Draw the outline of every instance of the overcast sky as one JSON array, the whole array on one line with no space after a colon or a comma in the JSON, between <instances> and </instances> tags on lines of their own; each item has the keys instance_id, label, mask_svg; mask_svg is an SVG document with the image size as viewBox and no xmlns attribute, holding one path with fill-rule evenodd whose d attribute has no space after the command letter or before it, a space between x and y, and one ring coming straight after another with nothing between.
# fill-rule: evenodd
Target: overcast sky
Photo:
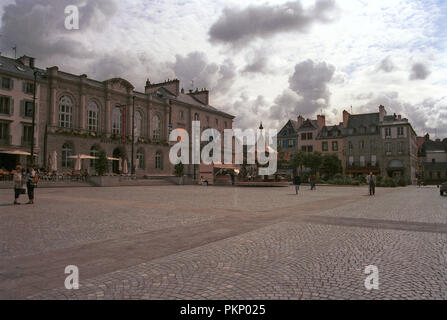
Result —
<instances>
[{"instance_id":1,"label":"overcast sky","mask_svg":"<svg viewBox=\"0 0 447 320\"><path fill-rule=\"evenodd\" d=\"M295 119L299 114L312 118L318 113L325 114L329 123L340 123L343 108L355 113L377 111L379 103L385 105L389 113L402 114L410 119L419 135L428 132L443 138L447 136L447 0L304 0L300 1L172 0L1 0L0 8L1 22L0 50L3 55L13 56L12 45L18 45L18 55L25 54L35 56L39 67L57 66L64 71L86 75L99 81L118 76L129 80L141 92L147 77L154 83L178 77L185 89L205 86L211 90L211 104L236 116L235 127L255 127L262 121L265 127L280 128L290 118ZM80 7L80 29L68 31L64 26L64 8L71 3Z\"/></svg>"}]
</instances>

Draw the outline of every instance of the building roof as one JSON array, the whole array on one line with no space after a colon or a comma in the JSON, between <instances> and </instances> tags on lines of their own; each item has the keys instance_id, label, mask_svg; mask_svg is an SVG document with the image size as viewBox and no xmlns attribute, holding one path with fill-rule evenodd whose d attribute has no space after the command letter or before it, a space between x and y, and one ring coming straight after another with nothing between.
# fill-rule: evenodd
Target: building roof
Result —
<instances>
[{"instance_id":1,"label":"building roof","mask_svg":"<svg viewBox=\"0 0 447 320\"><path fill-rule=\"evenodd\" d=\"M349 115L347 128L354 128L367 127L379 125L380 121L380 114L378 113L371 113L367 114L363 114Z\"/></svg>"},{"instance_id":2,"label":"building roof","mask_svg":"<svg viewBox=\"0 0 447 320\"><path fill-rule=\"evenodd\" d=\"M344 137L342 136L346 134L346 130L342 125L338 125L324 126L319 133L317 138L320 139L335 138L339 138Z\"/></svg>"},{"instance_id":3,"label":"building roof","mask_svg":"<svg viewBox=\"0 0 447 320\"><path fill-rule=\"evenodd\" d=\"M443 141L438 141L426 140L422 146L423 151L427 152L434 151L440 151L447 152L447 143Z\"/></svg>"},{"instance_id":4,"label":"building roof","mask_svg":"<svg viewBox=\"0 0 447 320\"><path fill-rule=\"evenodd\" d=\"M0 55L0 72L3 73L20 78L34 79L34 71L36 70L42 73L42 75L46 71L38 68L33 69L23 64L18 60L3 56Z\"/></svg>"},{"instance_id":5,"label":"building roof","mask_svg":"<svg viewBox=\"0 0 447 320\"><path fill-rule=\"evenodd\" d=\"M179 95L176 95L172 92L164 87L161 87L151 94L159 98L167 98L178 101L182 103L188 104L211 112L220 114L230 118L235 118L235 116L231 115L220 110L210 105L204 104L197 99L190 95L189 94L179 93Z\"/></svg>"}]
</instances>

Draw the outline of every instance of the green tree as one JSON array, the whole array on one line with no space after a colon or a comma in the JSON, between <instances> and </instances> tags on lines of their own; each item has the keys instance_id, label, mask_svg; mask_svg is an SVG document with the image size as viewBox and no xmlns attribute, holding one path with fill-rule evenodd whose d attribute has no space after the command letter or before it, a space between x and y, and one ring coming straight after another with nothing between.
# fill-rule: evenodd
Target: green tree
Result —
<instances>
[{"instance_id":1,"label":"green tree","mask_svg":"<svg viewBox=\"0 0 447 320\"><path fill-rule=\"evenodd\" d=\"M184 173L184 166L182 162L180 161L179 163L174 166L174 174L178 177L183 177Z\"/></svg>"},{"instance_id":2,"label":"green tree","mask_svg":"<svg viewBox=\"0 0 447 320\"><path fill-rule=\"evenodd\" d=\"M299 167L302 171L304 165L305 165L306 160L307 156L306 152L300 151L293 155L290 161L290 166L294 169L295 173Z\"/></svg>"},{"instance_id":3,"label":"green tree","mask_svg":"<svg viewBox=\"0 0 447 320\"><path fill-rule=\"evenodd\" d=\"M342 171L342 164L340 159L334 154L323 155L322 167L326 170L325 171L331 179L335 174L343 172Z\"/></svg>"},{"instance_id":4,"label":"green tree","mask_svg":"<svg viewBox=\"0 0 447 320\"><path fill-rule=\"evenodd\" d=\"M102 176L103 175L108 172L109 168L109 164L106 153L104 150L100 150L98 154L98 159L95 163L95 169L98 175Z\"/></svg>"},{"instance_id":5,"label":"green tree","mask_svg":"<svg viewBox=\"0 0 447 320\"><path fill-rule=\"evenodd\" d=\"M304 162L304 166L305 166L311 169L314 174L316 174L319 170L322 165L323 161L323 157L321 153L319 152L312 152L314 153L310 153L306 154Z\"/></svg>"}]
</instances>

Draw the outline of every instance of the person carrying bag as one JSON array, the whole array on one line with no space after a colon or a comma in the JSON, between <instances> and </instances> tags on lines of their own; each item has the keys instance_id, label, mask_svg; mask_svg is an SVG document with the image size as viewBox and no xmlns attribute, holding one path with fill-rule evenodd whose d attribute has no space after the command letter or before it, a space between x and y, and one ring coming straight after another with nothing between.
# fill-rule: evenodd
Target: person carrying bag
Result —
<instances>
[{"instance_id":1,"label":"person carrying bag","mask_svg":"<svg viewBox=\"0 0 447 320\"><path fill-rule=\"evenodd\" d=\"M16 166L16 169L13 176L14 194L15 198L14 201L14 205L18 205L20 204L18 200L21 194L26 194L26 183L24 173L22 168L20 164Z\"/></svg>"}]
</instances>

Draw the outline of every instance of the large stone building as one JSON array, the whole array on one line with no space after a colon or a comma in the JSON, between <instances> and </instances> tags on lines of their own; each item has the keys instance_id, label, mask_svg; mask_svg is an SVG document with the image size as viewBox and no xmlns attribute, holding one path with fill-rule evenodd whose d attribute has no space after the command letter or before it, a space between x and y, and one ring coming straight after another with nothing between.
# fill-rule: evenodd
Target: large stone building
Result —
<instances>
[{"instance_id":1,"label":"large stone building","mask_svg":"<svg viewBox=\"0 0 447 320\"><path fill-rule=\"evenodd\" d=\"M204 89L186 92L180 88L180 82L176 79L158 83L151 83L147 80L144 92L138 92L131 83L124 79L116 78L100 81L88 78L86 74L76 75L61 71L57 66L45 69L38 91L38 115L36 119L36 151L38 155L37 162L39 166L47 167L50 154L56 151L59 171L72 171L75 162L70 156L80 154L96 156L101 148L105 150L109 158L118 159L126 159L131 172L132 123L134 121L134 163L137 175L173 175L173 166L169 160L169 151L172 144L168 141L170 131L177 128L184 128L191 137L192 121L198 119L201 123L201 129L214 128L222 132L226 128L231 129L234 117L211 106L209 102L209 91ZM33 73L33 59L23 62L24 73L23 78L28 81ZM15 123L5 134L5 139L12 135L19 143L20 135ZM186 165L186 173L196 180L198 175L198 165ZM124 161L111 160L111 170L115 172L123 171ZM83 167L94 173L94 159L83 162ZM15 104L19 105L19 99L15 98ZM6 121L12 121L8 113ZM21 83L17 83L16 88L21 87ZM29 96L19 97L26 100ZM133 107L135 116L132 120Z\"/></svg>"},{"instance_id":2,"label":"large stone building","mask_svg":"<svg viewBox=\"0 0 447 320\"><path fill-rule=\"evenodd\" d=\"M316 151L317 151L324 155L333 154L337 156L337 158L341 160L342 164L343 172L345 169L345 164L343 151L344 145L344 138L346 129L344 127L342 123L338 124L340 125L325 126L322 128L317 137L317 146Z\"/></svg>"},{"instance_id":3,"label":"large stone building","mask_svg":"<svg viewBox=\"0 0 447 320\"><path fill-rule=\"evenodd\" d=\"M417 158L417 145L416 134L408 120L396 115L388 116L384 106L379 106L379 112L375 113L350 115L347 111L343 111L343 119L344 127L347 129L344 144L344 150L346 165L346 173L356 175L364 175L370 172L384 176L392 177L398 180L403 179L407 183L415 183L416 179L418 163Z\"/></svg>"},{"instance_id":4,"label":"large stone building","mask_svg":"<svg viewBox=\"0 0 447 320\"><path fill-rule=\"evenodd\" d=\"M420 176L425 183L430 184L439 184L447 181L447 138L441 141L441 139L431 140L428 134L424 137L424 141L420 148L419 155L420 162L422 165L420 172Z\"/></svg>"},{"instance_id":5,"label":"large stone building","mask_svg":"<svg viewBox=\"0 0 447 320\"><path fill-rule=\"evenodd\" d=\"M0 56L0 159L0 169L11 170L19 163L25 164L30 161L32 134L32 119L33 105L34 83L34 59L26 56L16 59ZM39 153L39 144L41 140L38 130L35 130L34 141L35 151ZM36 102L40 99L40 87L41 78L37 77ZM37 121L39 121L39 115L37 111L36 116Z\"/></svg>"}]
</instances>

